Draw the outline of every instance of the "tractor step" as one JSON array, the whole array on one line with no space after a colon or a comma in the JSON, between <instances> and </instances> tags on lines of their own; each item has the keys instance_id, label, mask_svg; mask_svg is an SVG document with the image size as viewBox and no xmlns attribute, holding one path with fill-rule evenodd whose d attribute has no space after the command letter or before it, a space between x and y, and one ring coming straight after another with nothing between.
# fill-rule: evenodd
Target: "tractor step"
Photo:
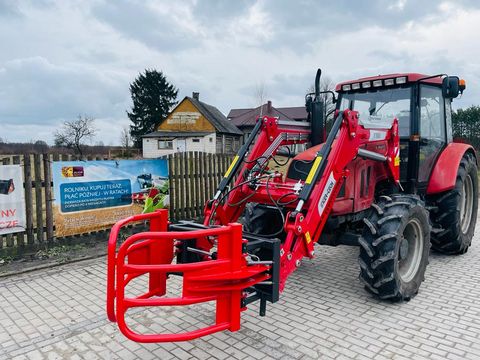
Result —
<instances>
[{"instance_id":1,"label":"tractor step","mask_svg":"<svg viewBox=\"0 0 480 360\"><path fill-rule=\"evenodd\" d=\"M278 269L272 274L272 262L249 262L249 243L242 237L242 226L238 224L209 228L202 225L191 223L180 224L181 230L168 224L168 210L160 210L153 213L133 216L118 223L112 228L108 246L107 303L107 314L109 319L118 323L119 328L126 337L137 342L169 342L190 340L224 330L237 331L240 326L240 313L245 309L247 292L254 289L260 293L264 288L266 295L261 295L267 299L270 288L258 284L278 282ZM188 332L173 334L141 334L134 331L127 325L125 316L127 311L132 308L142 307L191 305L214 301L216 308L215 324ZM215 241L217 249L215 259L186 263L172 263L174 256L174 242L195 241L208 238ZM135 234L126 239L117 249L117 241L119 230L130 222L150 220L150 231ZM125 290L131 280L143 275L148 275L149 279L148 291L135 297L127 297ZM170 273L183 276L181 297L165 297ZM271 241L273 252L277 252L277 245ZM265 249L271 245L264 245Z\"/></svg>"}]
</instances>

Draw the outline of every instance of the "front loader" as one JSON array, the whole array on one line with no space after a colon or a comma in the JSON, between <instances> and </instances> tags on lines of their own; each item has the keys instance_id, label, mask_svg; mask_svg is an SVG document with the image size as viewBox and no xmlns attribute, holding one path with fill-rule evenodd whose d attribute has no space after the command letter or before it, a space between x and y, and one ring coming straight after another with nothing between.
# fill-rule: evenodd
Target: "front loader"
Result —
<instances>
[{"instance_id":1,"label":"front loader","mask_svg":"<svg viewBox=\"0 0 480 360\"><path fill-rule=\"evenodd\" d=\"M261 317L265 315L267 302L273 303L278 300L289 276L305 258L314 258L316 245L359 245L360 278L367 291L380 298L392 301L407 301L416 295L424 278L430 248L449 254L461 254L468 250L476 223L478 199L477 158L472 146L452 142L451 101L466 89L464 81L448 75L394 74L361 79L338 84L335 92L320 92L320 70L315 80L315 92L306 96L306 104L309 117L307 122L285 121L265 116L259 117L251 134L232 161L212 199L205 204L203 224L187 221L177 224L169 223L167 210L134 216L119 222L112 228L108 252L107 312L109 320L117 322L122 333L132 340L143 342L185 341L223 330L237 331L240 327L240 314L252 302L259 301ZM142 334L132 331L125 318L129 309L139 307L175 306L214 302L216 310L215 324L185 333L163 334ZM117 247L118 232L128 223L149 220L151 231L134 234ZM131 280L148 275L148 290L137 296L126 295ZM182 276L182 295L176 298L167 297L167 283L175 276ZM328 133L323 98L329 93L336 105ZM286 166L287 170L282 174L274 168Z\"/></svg>"}]
</instances>

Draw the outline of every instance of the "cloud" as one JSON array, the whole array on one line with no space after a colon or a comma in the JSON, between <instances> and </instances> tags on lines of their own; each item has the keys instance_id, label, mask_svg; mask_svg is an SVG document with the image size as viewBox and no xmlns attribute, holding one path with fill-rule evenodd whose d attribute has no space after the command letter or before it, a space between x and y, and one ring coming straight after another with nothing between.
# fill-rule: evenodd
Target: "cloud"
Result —
<instances>
[{"instance_id":1,"label":"cloud","mask_svg":"<svg viewBox=\"0 0 480 360\"><path fill-rule=\"evenodd\" d=\"M11 0L5 0L1 2L0 3L0 18L11 18L11 17L15 18L21 15L21 14L15 1Z\"/></svg>"},{"instance_id":2,"label":"cloud","mask_svg":"<svg viewBox=\"0 0 480 360\"><path fill-rule=\"evenodd\" d=\"M95 117L104 117L114 113L119 114L128 102L128 96L122 88L128 86L128 79L119 77L116 73L102 72L88 66L76 65L58 65L50 63L46 58L38 57L16 59L5 63L0 69L0 84L3 84L0 91L0 118L14 121L48 125L56 122L60 119L72 118L79 114L85 114Z\"/></svg>"},{"instance_id":3,"label":"cloud","mask_svg":"<svg viewBox=\"0 0 480 360\"><path fill-rule=\"evenodd\" d=\"M463 99L454 102L456 107L475 104L479 96L480 72L480 48L475 46L480 28L480 2L471 0L448 1L374 0L368 2L303 0L294 2L282 0L248 0L229 2L219 0L153 1L140 2L92 0L72 3L58 0L32 1L0 1L0 42L5 50L0 53L0 121L8 131L7 140L52 139L51 134L61 122L85 114L95 117L99 135L94 141L118 144L121 128L129 123L124 112L130 108L128 85L144 68L155 68L163 71L170 82L179 88L179 98L199 90L201 99L218 107L226 114L231 108L254 106L254 86L264 82L268 96L276 106L303 106L305 92L312 83L318 66L335 82L379 73L414 72L457 74L467 79L467 90Z\"/></svg>"},{"instance_id":4,"label":"cloud","mask_svg":"<svg viewBox=\"0 0 480 360\"><path fill-rule=\"evenodd\" d=\"M128 38L142 43L161 52L172 52L188 48L192 48L198 45L197 38L202 36L203 31L202 27L197 24L189 6L185 3L179 2L164 2L158 3L152 2L148 2L144 5L131 1L123 2L108 2L100 3L92 7L91 13L96 18Z\"/></svg>"}]
</instances>

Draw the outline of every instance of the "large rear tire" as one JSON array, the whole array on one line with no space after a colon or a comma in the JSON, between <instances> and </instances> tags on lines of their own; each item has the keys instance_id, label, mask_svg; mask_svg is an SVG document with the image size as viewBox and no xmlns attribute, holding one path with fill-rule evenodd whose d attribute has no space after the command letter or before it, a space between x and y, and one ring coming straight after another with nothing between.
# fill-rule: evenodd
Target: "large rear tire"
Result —
<instances>
[{"instance_id":1,"label":"large rear tire","mask_svg":"<svg viewBox=\"0 0 480 360\"><path fill-rule=\"evenodd\" d=\"M437 251L447 254L462 254L467 252L472 240L477 219L478 205L478 188L477 165L474 156L470 153L466 153L462 159L458 168L456 181L454 189L434 197L433 202L434 211L431 212L431 219L434 226L432 233L432 248Z\"/></svg>"},{"instance_id":2,"label":"large rear tire","mask_svg":"<svg viewBox=\"0 0 480 360\"><path fill-rule=\"evenodd\" d=\"M361 270L360 279L364 282L366 290L382 299L388 299L392 301L409 300L416 295L423 280L428 260L430 245L430 229L428 213L423 202L416 195L392 195L388 196L382 196L378 202L372 206L372 214L364 220L366 226L359 241L360 249L359 262Z\"/></svg>"}]
</instances>

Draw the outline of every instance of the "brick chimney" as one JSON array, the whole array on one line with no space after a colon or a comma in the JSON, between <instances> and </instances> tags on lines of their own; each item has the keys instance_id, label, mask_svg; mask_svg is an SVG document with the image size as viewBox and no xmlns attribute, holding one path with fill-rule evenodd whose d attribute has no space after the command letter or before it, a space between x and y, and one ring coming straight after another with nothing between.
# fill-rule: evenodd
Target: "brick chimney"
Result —
<instances>
[{"instance_id":1,"label":"brick chimney","mask_svg":"<svg viewBox=\"0 0 480 360\"><path fill-rule=\"evenodd\" d=\"M267 103L267 113L270 113L268 114L272 113L272 102L269 100Z\"/></svg>"},{"instance_id":2,"label":"brick chimney","mask_svg":"<svg viewBox=\"0 0 480 360\"><path fill-rule=\"evenodd\" d=\"M198 100L199 100L199 92L192 92L192 98Z\"/></svg>"}]
</instances>

